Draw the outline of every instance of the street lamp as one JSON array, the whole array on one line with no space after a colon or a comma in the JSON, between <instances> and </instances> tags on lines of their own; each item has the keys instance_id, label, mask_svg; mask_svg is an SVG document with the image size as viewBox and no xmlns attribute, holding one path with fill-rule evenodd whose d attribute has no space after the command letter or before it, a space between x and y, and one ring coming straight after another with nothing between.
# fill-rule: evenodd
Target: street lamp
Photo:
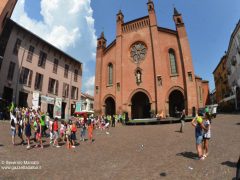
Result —
<instances>
[{"instance_id":1,"label":"street lamp","mask_svg":"<svg viewBox=\"0 0 240 180\"><path fill-rule=\"evenodd\" d=\"M232 87L233 96L234 94L235 96L234 100L235 98L235 110L237 110L237 97L236 90L237 86L234 84Z\"/></svg>"}]
</instances>

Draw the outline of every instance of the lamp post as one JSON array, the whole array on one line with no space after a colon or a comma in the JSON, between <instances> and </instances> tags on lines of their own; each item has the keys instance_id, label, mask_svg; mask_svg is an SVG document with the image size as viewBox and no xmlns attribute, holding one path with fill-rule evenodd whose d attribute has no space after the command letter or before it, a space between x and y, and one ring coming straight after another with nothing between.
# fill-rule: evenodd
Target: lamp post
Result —
<instances>
[{"instance_id":1,"label":"lamp post","mask_svg":"<svg viewBox=\"0 0 240 180\"><path fill-rule=\"evenodd\" d=\"M232 91L235 96L234 98L235 102L235 110L237 110L237 100L236 87L238 86L235 85L233 86L232 87Z\"/></svg>"}]
</instances>

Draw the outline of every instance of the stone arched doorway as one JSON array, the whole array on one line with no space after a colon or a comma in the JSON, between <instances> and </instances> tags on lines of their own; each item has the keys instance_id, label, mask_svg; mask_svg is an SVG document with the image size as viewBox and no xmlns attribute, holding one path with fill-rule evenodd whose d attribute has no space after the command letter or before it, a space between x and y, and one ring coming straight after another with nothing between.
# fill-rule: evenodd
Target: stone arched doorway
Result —
<instances>
[{"instance_id":1,"label":"stone arched doorway","mask_svg":"<svg viewBox=\"0 0 240 180\"><path fill-rule=\"evenodd\" d=\"M132 97L131 102L132 105L131 108L132 119L149 118L150 118L150 109L151 107L149 99L147 95L143 92L139 92L135 93Z\"/></svg>"},{"instance_id":2,"label":"stone arched doorway","mask_svg":"<svg viewBox=\"0 0 240 180\"><path fill-rule=\"evenodd\" d=\"M112 115L116 114L115 111L115 101L112 97L108 97L107 99L106 97L105 104L105 115Z\"/></svg>"},{"instance_id":3,"label":"stone arched doorway","mask_svg":"<svg viewBox=\"0 0 240 180\"><path fill-rule=\"evenodd\" d=\"M177 115L176 113L176 109L179 112L183 110L185 107L184 96L181 91L177 90L174 90L170 93L169 98L169 114L171 117L175 117Z\"/></svg>"}]
</instances>

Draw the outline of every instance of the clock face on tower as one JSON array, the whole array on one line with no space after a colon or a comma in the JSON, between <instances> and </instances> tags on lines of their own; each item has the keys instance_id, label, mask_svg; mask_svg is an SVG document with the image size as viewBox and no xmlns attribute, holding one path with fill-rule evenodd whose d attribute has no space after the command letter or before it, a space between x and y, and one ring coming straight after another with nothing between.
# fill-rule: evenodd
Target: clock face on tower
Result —
<instances>
[{"instance_id":1,"label":"clock face on tower","mask_svg":"<svg viewBox=\"0 0 240 180\"><path fill-rule=\"evenodd\" d=\"M131 47L131 56L133 60L135 63L139 63L145 59L147 49L145 45L145 44L142 43L142 42L138 42L134 44Z\"/></svg>"}]
</instances>

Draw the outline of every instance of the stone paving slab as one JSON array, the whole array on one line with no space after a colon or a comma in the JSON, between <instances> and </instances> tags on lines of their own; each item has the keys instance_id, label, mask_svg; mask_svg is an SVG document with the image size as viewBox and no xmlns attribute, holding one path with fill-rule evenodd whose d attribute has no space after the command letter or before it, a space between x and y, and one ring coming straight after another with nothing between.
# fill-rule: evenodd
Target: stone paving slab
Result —
<instances>
[{"instance_id":1,"label":"stone paving slab","mask_svg":"<svg viewBox=\"0 0 240 180\"><path fill-rule=\"evenodd\" d=\"M196 154L195 146L194 129L190 123L185 123L184 133L179 133L180 124L153 125L143 126L123 126L119 123L116 128L111 128L108 135L105 131L97 130L94 131L95 142L93 144L89 142L81 142L75 149L67 150L65 145L61 143L62 147L58 148L47 145L48 139L44 144L44 149L36 148L27 150L25 146L20 145L15 147L11 144L10 129L10 124L7 122L0 122L0 179L101 179L114 179L133 180L137 179L141 180L146 179L210 179L217 180L234 179L236 172L236 163L240 154L240 115L220 115L212 122L212 137L210 141L210 153L208 158L203 161L195 160ZM25 163L32 163L36 162L35 167L42 168L35 170L3 170L7 163ZM17 165L10 164L12 168ZM77 135L79 140L79 128ZM16 142L21 142L18 138Z\"/></svg>"}]
</instances>

